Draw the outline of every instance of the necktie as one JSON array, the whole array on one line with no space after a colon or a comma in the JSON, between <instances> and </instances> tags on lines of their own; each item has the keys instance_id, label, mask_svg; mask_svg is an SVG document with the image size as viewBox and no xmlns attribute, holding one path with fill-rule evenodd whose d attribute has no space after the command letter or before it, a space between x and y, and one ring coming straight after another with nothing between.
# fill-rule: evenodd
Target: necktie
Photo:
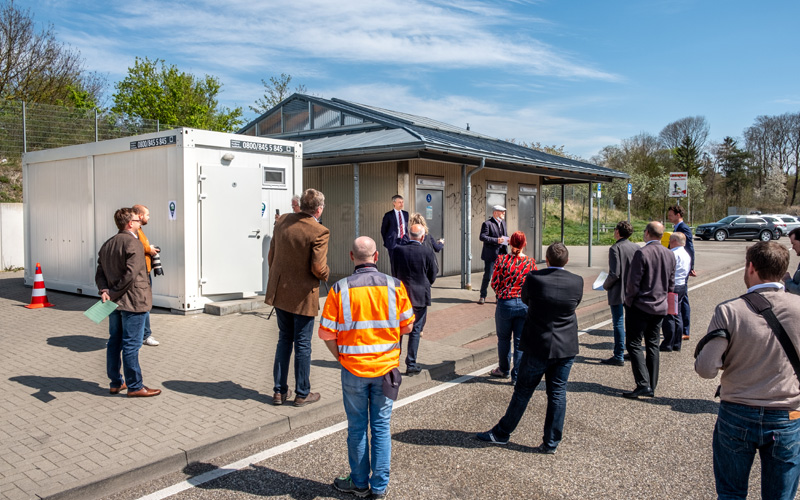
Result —
<instances>
[{"instance_id":1,"label":"necktie","mask_svg":"<svg viewBox=\"0 0 800 500\"><path fill-rule=\"evenodd\" d=\"M403 222L402 212L398 212L399 230L399 235L401 239L405 234Z\"/></svg>"}]
</instances>

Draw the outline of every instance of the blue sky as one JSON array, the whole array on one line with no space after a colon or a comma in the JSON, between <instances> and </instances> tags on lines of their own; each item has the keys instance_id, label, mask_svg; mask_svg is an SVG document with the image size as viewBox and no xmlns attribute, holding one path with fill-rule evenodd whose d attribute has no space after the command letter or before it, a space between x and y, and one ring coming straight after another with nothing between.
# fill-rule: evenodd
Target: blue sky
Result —
<instances>
[{"instance_id":1,"label":"blue sky","mask_svg":"<svg viewBox=\"0 0 800 500\"><path fill-rule=\"evenodd\" d=\"M311 93L326 98L336 97L436 119L495 137L560 146L587 159L603 147L642 132L657 134L666 124L687 116L704 115L711 126L710 140L719 141L727 135L737 137L760 116L800 111L800 66L796 23L800 15L800 2L684 0L602 1L510 0L348 1L296 0L289 2L246 0L131 0L17 0L16 5L31 9L38 23L52 23L58 39L81 51L88 69L108 76L108 100L113 93L113 84L123 78L136 56L162 59L198 76L210 73L224 84L220 99L224 106L242 106L248 119L256 117L247 107L264 94L261 80L288 72Z\"/></svg>"}]
</instances>

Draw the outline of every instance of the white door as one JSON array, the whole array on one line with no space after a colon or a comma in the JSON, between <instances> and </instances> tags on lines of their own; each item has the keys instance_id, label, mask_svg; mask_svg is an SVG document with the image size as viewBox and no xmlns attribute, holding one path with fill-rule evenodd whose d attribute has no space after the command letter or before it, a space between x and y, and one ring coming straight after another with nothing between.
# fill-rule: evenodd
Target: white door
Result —
<instances>
[{"instance_id":1,"label":"white door","mask_svg":"<svg viewBox=\"0 0 800 500\"><path fill-rule=\"evenodd\" d=\"M257 168L241 168L226 166L201 166L200 196L201 238L201 273L202 293L206 295L240 293L250 295L261 289L262 244L261 195L261 170Z\"/></svg>"}]
</instances>

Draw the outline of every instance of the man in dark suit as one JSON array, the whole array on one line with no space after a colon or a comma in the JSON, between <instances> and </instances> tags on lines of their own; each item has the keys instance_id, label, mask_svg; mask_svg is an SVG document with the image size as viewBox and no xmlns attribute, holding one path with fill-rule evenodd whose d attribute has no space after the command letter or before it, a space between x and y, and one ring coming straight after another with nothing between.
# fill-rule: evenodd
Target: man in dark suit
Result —
<instances>
[{"instance_id":1,"label":"man in dark suit","mask_svg":"<svg viewBox=\"0 0 800 500\"><path fill-rule=\"evenodd\" d=\"M114 220L119 232L103 244L99 252L95 281L103 303L112 299L118 306L109 316L109 340L107 344L107 374L110 379L110 394L117 394L127 388L127 397L146 397L157 396L162 391L144 386L138 358L138 354L143 342L145 319L152 306L152 296L145 259L144 249L137 236L137 232L141 226L141 220L132 208L121 208L114 215ZM119 373L122 367L124 377Z\"/></svg>"},{"instance_id":2,"label":"man in dark suit","mask_svg":"<svg viewBox=\"0 0 800 500\"><path fill-rule=\"evenodd\" d=\"M398 194L392 197L393 209L388 212L384 215L381 227L381 233L384 247L386 247L389 257L392 276L397 277L395 266L394 249L408 241L408 229L409 213L403 209L404 205L404 198Z\"/></svg>"},{"instance_id":3,"label":"man in dark suit","mask_svg":"<svg viewBox=\"0 0 800 500\"><path fill-rule=\"evenodd\" d=\"M306 189L300 200L300 212L282 215L276 223L268 254L269 276L265 298L266 303L275 307L279 330L279 338L276 350L273 370L274 382L273 405L283 405L290 395L287 383L289 364L293 348L295 353L294 369L296 388L295 406L302 406L318 401L321 394L310 392L310 378L311 342L315 317L319 310L319 280L327 281L329 274L327 259L329 232L319 221L324 208L324 194L314 189Z\"/></svg>"},{"instance_id":4,"label":"man in dark suit","mask_svg":"<svg viewBox=\"0 0 800 500\"><path fill-rule=\"evenodd\" d=\"M495 205L493 208L493 213L492 217L482 223L479 239L483 242L481 258L484 262L484 274L482 280L478 304L484 304L488 291L488 286L492 277L496 260L498 255L507 253L507 246L509 239L505 221L506 209L500 205Z\"/></svg>"},{"instance_id":5,"label":"man in dark suit","mask_svg":"<svg viewBox=\"0 0 800 500\"><path fill-rule=\"evenodd\" d=\"M654 221L647 224L644 234L645 246L639 249L634 255L626 283L625 302L626 347L629 354L636 387L633 391L623 393L624 397L635 399L641 396L653 397L658 380L660 327L663 319L667 312L667 294L674 291L674 278L676 263L673 253L661 244L664 230L662 223ZM646 360L642 348L643 338L646 345Z\"/></svg>"},{"instance_id":6,"label":"man in dark suit","mask_svg":"<svg viewBox=\"0 0 800 500\"><path fill-rule=\"evenodd\" d=\"M420 373L421 369L417 362L417 356L420 337L426 322L427 307L431 304L431 286L434 282L438 273L438 267L435 255L431 248L422 244L425 234L425 228L418 223L410 227L410 239L408 243L397 247L395 251L395 268L397 276L405 286L413 307L415 318L414 326L409 336L405 361L408 377Z\"/></svg>"},{"instance_id":7,"label":"man in dark suit","mask_svg":"<svg viewBox=\"0 0 800 500\"><path fill-rule=\"evenodd\" d=\"M693 277L697 275L694 269L695 263L695 253L693 243L693 237L691 229L684 221L685 210L679 205L668 207L667 218L674 226L673 231L683 233L686 239L685 249L691 259L691 264L689 276ZM690 340L690 316L691 312L688 295L688 276L686 283L687 292L681 296L680 312L683 325L682 340Z\"/></svg>"},{"instance_id":8,"label":"man in dark suit","mask_svg":"<svg viewBox=\"0 0 800 500\"><path fill-rule=\"evenodd\" d=\"M479 440L499 444L507 444L511 433L516 429L538 384L544 376L546 382L547 406L542 444L532 450L537 453L554 454L561 440L566 409L566 387L570 371L578 351L578 324L575 311L583 297L583 278L567 271L563 268L568 261L568 250L563 243L557 242L547 247L546 258L548 268L528 273L522 289L522 300L529 306L520 344L523 354L513 396L504 416L490 431L477 434Z\"/></svg>"},{"instance_id":9,"label":"man in dark suit","mask_svg":"<svg viewBox=\"0 0 800 500\"><path fill-rule=\"evenodd\" d=\"M609 273L602 286L607 292L607 299L611 310L614 335L614 341L613 356L600 362L615 366L624 366L625 337L624 320L624 307L625 287L631 261L639 246L629 240L633 230L632 225L627 221L622 221L617 224L614 232L615 244L610 247L608 256L609 264Z\"/></svg>"}]
</instances>

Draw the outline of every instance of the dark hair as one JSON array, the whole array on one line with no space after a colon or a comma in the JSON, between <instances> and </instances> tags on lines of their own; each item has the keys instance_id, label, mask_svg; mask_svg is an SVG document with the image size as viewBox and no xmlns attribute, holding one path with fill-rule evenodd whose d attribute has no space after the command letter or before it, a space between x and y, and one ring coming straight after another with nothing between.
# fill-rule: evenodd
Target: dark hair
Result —
<instances>
[{"instance_id":1,"label":"dark hair","mask_svg":"<svg viewBox=\"0 0 800 500\"><path fill-rule=\"evenodd\" d=\"M136 215L135 211L131 208L120 208L115 212L114 216L114 220L118 230L122 231L127 227L128 223L132 220L134 215Z\"/></svg>"},{"instance_id":2,"label":"dark hair","mask_svg":"<svg viewBox=\"0 0 800 500\"><path fill-rule=\"evenodd\" d=\"M633 233L633 229L632 225L629 221L625 220L618 223L615 228L619 234L623 238L629 238Z\"/></svg>"},{"instance_id":3,"label":"dark hair","mask_svg":"<svg viewBox=\"0 0 800 500\"><path fill-rule=\"evenodd\" d=\"M675 206L671 206L666 210L671 211L675 214L680 216L682 218L686 217L685 216L685 211L682 206L678 205L673 205Z\"/></svg>"},{"instance_id":4,"label":"dark hair","mask_svg":"<svg viewBox=\"0 0 800 500\"><path fill-rule=\"evenodd\" d=\"M549 266L556 267L562 267L568 262L569 254L567 247L562 242L554 242L547 248L546 255Z\"/></svg>"},{"instance_id":5,"label":"dark hair","mask_svg":"<svg viewBox=\"0 0 800 500\"><path fill-rule=\"evenodd\" d=\"M310 215L313 215L319 207L324 207L325 198L323 193L314 189L310 188L304 191L300 199L300 207L301 211Z\"/></svg>"},{"instance_id":6,"label":"dark hair","mask_svg":"<svg viewBox=\"0 0 800 500\"><path fill-rule=\"evenodd\" d=\"M402 200L404 199L402 195L397 194L392 197L392 202L393 202L399 199Z\"/></svg>"},{"instance_id":7,"label":"dark hair","mask_svg":"<svg viewBox=\"0 0 800 500\"><path fill-rule=\"evenodd\" d=\"M659 229L660 224L656 222L651 222L647 224L645 231L649 233L653 237L660 240L663 236L663 225Z\"/></svg>"},{"instance_id":8,"label":"dark hair","mask_svg":"<svg viewBox=\"0 0 800 500\"><path fill-rule=\"evenodd\" d=\"M521 253L522 249L526 246L526 238L525 234L521 231L517 231L510 236L510 241L509 243L512 248L511 251L512 255L517 256Z\"/></svg>"},{"instance_id":9,"label":"dark hair","mask_svg":"<svg viewBox=\"0 0 800 500\"><path fill-rule=\"evenodd\" d=\"M776 282L781 281L787 271L790 257L788 249L784 246L776 241L762 241L748 248L746 252L746 263L752 263L759 277L765 281L772 281Z\"/></svg>"},{"instance_id":10,"label":"dark hair","mask_svg":"<svg viewBox=\"0 0 800 500\"><path fill-rule=\"evenodd\" d=\"M792 229L788 234L789 237L794 237L795 240L800 241L800 226L796 228Z\"/></svg>"}]
</instances>

